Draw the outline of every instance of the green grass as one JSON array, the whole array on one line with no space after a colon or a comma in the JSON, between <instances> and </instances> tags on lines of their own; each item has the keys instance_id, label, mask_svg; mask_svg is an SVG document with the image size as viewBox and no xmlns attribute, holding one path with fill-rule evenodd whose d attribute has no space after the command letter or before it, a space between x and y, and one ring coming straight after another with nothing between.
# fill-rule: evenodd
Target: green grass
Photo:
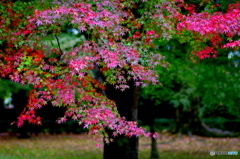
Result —
<instances>
[{"instance_id":1,"label":"green grass","mask_svg":"<svg viewBox=\"0 0 240 159\"><path fill-rule=\"evenodd\" d=\"M41 135L37 137L33 137L30 139L19 139L0 136L0 159L102 159L102 155L103 149L95 146L96 142L90 139L84 135L66 135L62 134L62 135L47 136ZM225 151L232 150L240 152L240 138L204 138L200 137L196 138L191 138L184 136L178 140L177 136L165 134L167 135L159 135L158 140L158 148L160 153L161 159L226 159L231 158L236 159L240 157L240 154L236 156L210 156L209 153L210 150L221 151ZM150 138L140 138L140 144L139 159L148 159L150 155Z\"/></svg>"},{"instance_id":2,"label":"green grass","mask_svg":"<svg viewBox=\"0 0 240 159\"><path fill-rule=\"evenodd\" d=\"M15 139L17 138L9 139L5 139L0 141L0 159L80 159L101 159L102 149L95 147L95 142L85 136L75 135L66 136L68 135L61 135L61 136L33 137L30 139Z\"/></svg>"},{"instance_id":3,"label":"green grass","mask_svg":"<svg viewBox=\"0 0 240 159\"><path fill-rule=\"evenodd\" d=\"M208 151L204 152L194 152L172 151L162 151L160 154L160 159L239 159L239 155L235 156L228 156L224 155L214 156L210 156ZM140 150L140 159L149 159L149 150Z\"/></svg>"}]
</instances>

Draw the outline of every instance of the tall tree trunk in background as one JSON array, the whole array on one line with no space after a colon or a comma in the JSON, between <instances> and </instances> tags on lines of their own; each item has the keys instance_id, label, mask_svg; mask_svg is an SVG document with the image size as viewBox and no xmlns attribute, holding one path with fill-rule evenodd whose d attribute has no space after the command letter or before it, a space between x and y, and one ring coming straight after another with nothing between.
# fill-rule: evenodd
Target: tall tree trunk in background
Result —
<instances>
[{"instance_id":1,"label":"tall tree trunk in background","mask_svg":"<svg viewBox=\"0 0 240 159\"><path fill-rule=\"evenodd\" d=\"M158 159L159 157L159 155L157 145L157 139L153 137L151 137L151 153L150 158L153 159ZM154 123L154 117L152 117L149 122L150 132L153 133L155 132Z\"/></svg>"},{"instance_id":2,"label":"tall tree trunk in background","mask_svg":"<svg viewBox=\"0 0 240 159\"><path fill-rule=\"evenodd\" d=\"M186 134L190 136L192 136L192 134L203 136L214 137L226 137L233 136L231 137L240 136L238 135L240 134L227 131L219 130L221 129L212 128L208 127L202 120L203 119L199 116L200 114L200 101L199 97L193 97L191 100L191 107L187 108L188 109L183 109L183 107L178 107L176 110L176 126L174 130L173 129L173 133L178 133L178 136L181 136L181 134Z\"/></svg>"},{"instance_id":3,"label":"tall tree trunk in background","mask_svg":"<svg viewBox=\"0 0 240 159\"><path fill-rule=\"evenodd\" d=\"M200 110L199 99L196 97L191 99L191 106L188 108L184 109L183 106L176 108L176 127L174 133L178 133L179 136L181 136L181 134L186 134L190 135L197 132L197 133L201 133L203 131L202 122L202 121L199 115L200 114Z\"/></svg>"},{"instance_id":4,"label":"tall tree trunk in background","mask_svg":"<svg viewBox=\"0 0 240 159\"><path fill-rule=\"evenodd\" d=\"M183 134L182 133L182 126L183 128L181 118L182 111L182 108L178 107L179 108L176 108L175 112L176 116L175 121L176 125L174 131L173 129L173 133Z\"/></svg>"},{"instance_id":5,"label":"tall tree trunk in background","mask_svg":"<svg viewBox=\"0 0 240 159\"><path fill-rule=\"evenodd\" d=\"M115 101L116 101L117 107L120 114L122 116L126 117L127 120L132 121L137 121L138 105L139 93L139 89L132 84L130 84L130 89L126 90L123 93L122 91L113 89L114 88L107 89L106 94L109 98ZM138 159L138 137L134 137L128 138L124 136L117 136L119 137L114 137L114 142L108 144L104 143L104 150L103 159Z\"/></svg>"},{"instance_id":6,"label":"tall tree trunk in background","mask_svg":"<svg viewBox=\"0 0 240 159\"><path fill-rule=\"evenodd\" d=\"M149 97L148 99L142 98L141 97L140 102L142 107L138 108L140 109L139 117L141 121L142 119L142 124L145 125L149 126L150 130L150 133L155 133L156 131L154 126L155 124L155 119L158 117L159 113L160 113L158 108L162 107L159 105L155 105L155 101L152 101ZM150 158L153 159L158 159L160 155L159 154L157 146L157 139L152 136L151 137L151 147Z\"/></svg>"}]
</instances>

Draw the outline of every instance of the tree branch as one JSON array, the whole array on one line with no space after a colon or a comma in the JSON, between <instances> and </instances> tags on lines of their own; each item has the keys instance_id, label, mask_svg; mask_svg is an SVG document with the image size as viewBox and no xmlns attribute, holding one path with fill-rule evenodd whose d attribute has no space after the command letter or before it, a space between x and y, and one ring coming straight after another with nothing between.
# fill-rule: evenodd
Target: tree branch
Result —
<instances>
[{"instance_id":1,"label":"tree branch","mask_svg":"<svg viewBox=\"0 0 240 159\"><path fill-rule=\"evenodd\" d=\"M61 53L62 55L63 53L63 52L60 45L59 39L55 34L55 37L57 41L58 47Z\"/></svg>"}]
</instances>

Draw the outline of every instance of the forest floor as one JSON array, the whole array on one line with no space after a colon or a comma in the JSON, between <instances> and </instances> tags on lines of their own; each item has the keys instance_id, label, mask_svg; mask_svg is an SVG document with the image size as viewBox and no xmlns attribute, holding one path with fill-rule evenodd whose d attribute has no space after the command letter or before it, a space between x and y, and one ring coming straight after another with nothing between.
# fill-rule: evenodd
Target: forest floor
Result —
<instances>
[{"instance_id":1,"label":"forest floor","mask_svg":"<svg viewBox=\"0 0 240 159\"><path fill-rule=\"evenodd\" d=\"M5 133L0 133L0 159L102 159L103 147L98 148L95 146L96 142L91 139L84 134L77 135L75 134L69 134L51 135L41 134L37 136L33 136L29 139L18 139L15 137L11 137ZM211 159L240 158L240 137L234 138L211 138L195 136L191 137L185 136L184 135L180 138L177 138L176 135L166 134L159 134L157 138L159 154L161 159ZM150 155L151 142L151 138L141 137L139 145L139 159L148 159ZM211 150L219 151L216 153L222 153L228 151L237 151L239 155L217 155L211 156L209 152Z\"/></svg>"}]
</instances>

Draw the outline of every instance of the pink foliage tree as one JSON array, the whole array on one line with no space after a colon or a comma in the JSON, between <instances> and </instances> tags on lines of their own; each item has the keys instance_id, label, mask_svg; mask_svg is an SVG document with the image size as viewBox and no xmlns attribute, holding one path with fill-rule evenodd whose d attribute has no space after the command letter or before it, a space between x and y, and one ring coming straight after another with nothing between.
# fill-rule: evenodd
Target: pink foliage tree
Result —
<instances>
[{"instance_id":1,"label":"pink foliage tree","mask_svg":"<svg viewBox=\"0 0 240 159\"><path fill-rule=\"evenodd\" d=\"M109 136L105 130L107 128L113 131L114 136L124 134L129 137L143 135L147 136L152 135L141 128L138 127L136 121L127 121L118 114L115 102L107 98L103 92L106 88L106 84L114 85L116 89L124 90L129 88L128 81L134 81L135 86L143 86L149 83L156 84L158 81L158 76L154 69L157 66L167 67L163 57L155 50L154 40L167 40L173 38L177 38L184 42L194 41L193 46L193 52L200 58L217 57L217 49L230 47L233 48L240 48L239 40L233 40L233 36L239 36L240 11L240 7L239 3L230 5L226 13L216 12L212 14L207 12L197 13L194 5L185 4L183 0L175 0L155 2L142 0L142 2L114 0L87 0L83 1L75 0L65 0L59 1L55 0L50 6L45 6L43 1L38 2L45 7L34 8L32 13L27 16L20 15L12 10L10 4L4 6L9 10L2 16L0 29L4 32L2 38L7 43L8 48L1 50L0 55L1 60L0 67L1 77L7 77L16 82L33 85L34 89L30 93L27 107L18 118L17 125L20 126L26 121L32 123L41 124L41 118L36 115L36 110L41 108L49 102L54 106L62 106L66 108L65 116L57 121L61 123L69 119L73 119L84 125L85 128L89 128L89 134L96 138ZM57 42L62 26L67 23L71 24L75 28L82 32L88 32L92 35L82 43L68 51L63 51L60 45L56 48L52 48L46 45L44 38L49 35L55 37ZM137 16L133 12L137 8L139 3L145 4L144 12L141 16ZM105 78L103 82L98 80L93 77L92 72L98 66L100 74ZM201 47L200 44L206 42L210 42L209 46ZM185 8L189 14L183 14L180 8ZM224 44L222 36L226 36L229 40ZM5 24L4 21L11 19L10 22Z\"/></svg>"}]
</instances>

